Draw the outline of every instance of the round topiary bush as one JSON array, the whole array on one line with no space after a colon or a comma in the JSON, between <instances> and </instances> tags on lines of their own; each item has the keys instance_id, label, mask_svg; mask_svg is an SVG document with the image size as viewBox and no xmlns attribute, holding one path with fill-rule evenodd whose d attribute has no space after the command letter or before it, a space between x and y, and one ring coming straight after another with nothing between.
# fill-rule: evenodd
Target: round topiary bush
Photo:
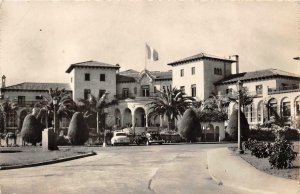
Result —
<instances>
[{"instance_id":1,"label":"round topiary bush","mask_svg":"<svg viewBox=\"0 0 300 194\"><path fill-rule=\"evenodd\" d=\"M21 135L23 139L23 141L30 143L31 143L34 145L36 145L36 143L41 142L42 138L42 127L41 125L34 115L30 114L29 113L24 119L21 131Z\"/></svg>"},{"instance_id":2,"label":"round topiary bush","mask_svg":"<svg viewBox=\"0 0 300 194\"><path fill-rule=\"evenodd\" d=\"M200 122L194 110L190 109L187 109L183 115L182 119L179 126L180 135L188 141L196 142L197 138L201 136L201 127Z\"/></svg>"},{"instance_id":3,"label":"round topiary bush","mask_svg":"<svg viewBox=\"0 0 300 194\"><path fill-rule=\"evenodd\" d=\"M72 145L82 145L88 140L89 136L89 131L87 125L81 112L77 112L73 114L68 130L68 136L70 141Z\"/></svg>"},{"instance_id":4,"label":"round topiary bush","mask_svg":"<svg viewBox=\"0 0 300 194\"><path fill-rule=\"evenodd\" d=\"M236 109L234 109L229 119L228 125L226 129L231 139L235 141L238 139L238 110ZM243 140L247 140L249 135L249 125L247 120L243 112L241 111L240 117L241 121L241 139Z\"/></svg>"}]
</instances>

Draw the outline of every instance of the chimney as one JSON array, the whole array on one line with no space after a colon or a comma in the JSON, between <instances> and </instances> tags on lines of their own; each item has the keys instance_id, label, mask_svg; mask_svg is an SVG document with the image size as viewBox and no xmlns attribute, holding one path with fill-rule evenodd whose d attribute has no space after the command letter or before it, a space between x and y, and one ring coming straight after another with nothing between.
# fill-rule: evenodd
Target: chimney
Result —
<instances>
[{"instance_id":1,"label":"chimney","mask_svg":"<svg viewBox=\"0 0 300 194\"><path fill-rule=\"evenodd\" d=\"M1 88L5 88L6 86L5 87L6 83L6 76L4 74L2 77L2 83Z\"/></svg>"},{"instance_id":2,"label":"chimney","mask_svg":"<svg viewBox=\"0 0 300 194\"><path fill-rule=\"evenodd\" d=\"M116 64L117 67L120 67L120 65L118 64ZM117 69L117 73L119 73L119 68Z\"/></svg>"},{"instance_id":3,"label":"chimney","mask_svg":"<svg viewBox=\"0 0 300 194\"><path fill-rule=\"evenodd\" d=\"M231 71L232 71L232 74L238 74L239 72L239 55L235 55L231 56L235 58L232 59L236 61L235 64L235 72L233 71L233 67ZM229 57L230 59L232 58L230 57Z\"/></svg>"}]
</instances>

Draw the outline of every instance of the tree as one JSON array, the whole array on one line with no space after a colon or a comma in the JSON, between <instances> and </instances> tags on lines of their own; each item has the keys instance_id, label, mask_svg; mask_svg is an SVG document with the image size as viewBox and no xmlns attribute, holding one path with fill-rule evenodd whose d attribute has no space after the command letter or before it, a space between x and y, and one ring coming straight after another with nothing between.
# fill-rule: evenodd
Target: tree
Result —
<instances>
[{"instance_id":1,"label":"tree","mask_svg":"<svg viewBox=\"0 0 300 194\"><path fill-rule=\"evenodd\" d=\"M253 100L254 99L256 95L251 95L250 92L249 92L247 87L244 87L239 91L240 95L240 103L243 111L245 107L251 104L252 104ZM228 100L230 100L232 102L238 103L238 92L234 91L232 92L234 93L228 94Z\"/></svg>"},{"instance_id":2,"label":"tree","mask_svg":"<svg viewBox=\"0 0 300 194\"><path fill-rule=\"evenodd\" d=\"M196 138L201 136L201 128L200 121L197 116L197 115L192 108L188 108L183 115L182 119L179 126L180 135L188 141L192 141L193 142L197 140L198 139Z\"/></svg>"},{"instance_id":3,"label":"tree","mask_svg":"<svg viewBox=\"0 0 300 194\"><path fill-rule=\"evenodd\" d=\"M34 108L32 112L32 114L27 115L24 120L23 123L21 131L21 135L23 139L23 141L30 143L31 143L34 145L42 140L42 126L36 117L38 113L37 112L38 110Z\"/></svg>"},{"instance_id":4,"label":"tree","mask_svg":"<svg viewBox=\"0 0 300 194\"><path fill-rule=\"evenodd\" d=\"M70 141L72 145L82 145L88 140L89 136L89 132L88 128L84 119L84 115L80 112L77 112L73 114L68 130L68 136Z\"/></svg>"},{"instance_id":5,"label":"tree","mask_svg":"<svg viewBox=\"0 0 300 194\"><path fill-rule=\"evenodd\" d=\"M154 119L158 116L166 116L168 120L168 130L170 130L174 128L174 121L180 117L184 114L185 110L193 106L193 102L195 102L195 99L191 97L186 96L182 91L175 88L171 89L168 88L168 89L162 92L163 91L158 91L158 96L150 99L153 101L149 103L148 102L147 106L150 106L149 111L149 117Z\"/></svg>"},{"instance_id":6,"label":"tree","mask_svg":"<svg viewBox=\"0 0 300 194\"><path fill-rule=\"evenodd\" d=\"M8 100L7 98L5 101L0 104L0 115L1 119L0 134L1 132L4 133L8 132L6 130L8 116L9 112L12 112L17 110L18 108L17 104Z\"/></svg>"},{"instance_id":7,"label":"tree","mask_svg":"<svg viewBox=\"0 0 300 194\"><path fill-rule=\"evenodd\" d=\"M196 112L200 120L204 122L221 122L227 120L228 117L227 112L227 108L229 104L229 100L221 97L215 96L217 95L213 95L206 99L207 100L202 101L201 106L196 109Z\"/></svg>"},{"instance_id":8,"label":"tree","mask_svg":"<svg viewBox=\"0 0 300 194\"><path fill-rule=\"evenodd\" d=\"M94 95L90 94L88 99L78 99L79 103L78 101L77 107L78 105L78 110L82 112L85 112L85 115L90 115L85 117L90 120L89 121L88 124L89 122L92 126L93 124L95 119L93 119L94 117L92 116L96 115L96 122L97 132L99 135L100 129L100 123L104 131L105 125L105 116L104 109L113 105L114 105L118 104L117 100L113 100L109 102L106 101L106 99L109 93L107 92L105 92L102 96L97 99Z\"/></svg>"},{"instance_id":9,"label":"tree","mask_svg":"<svg viewBox=\"0 0 300 194\"><path fill-rule=\"evenodd\" d=\"M43 96L44 101L40 101L36 103L34 107L40 109L40 111L38 114L38 119L41 120L46 120L46 126L44 127L50 127L47 125L52 123L51 122L54 118L53 119L54 115L59 119L56 119L54 124L56 129L58 128L58 120L63 118L64 117L71 119L73 114L77 111L77 107L76 104L70 96L69 92L64 89L57 89L59 88L54 89L50 88L48 92L50 98L45 98L47 97ZM58 104L54 105L53 101L56 100ZM54 111L55 108L55 113Z\"/></svg>"},{"instance_id":10,"label":"tree","mask_svg":"<svg viewBox=\"0 0 300 194\"><path fill-rule=\"evenodd\" d=\"M237 140L238 138L238 110L236 109L234 109L229 119L228 125L227 127L227 131L230 136L232 140ZM240 118L240 122L241 126L240 125L241 133L241 139L243 140L247 140L249 133L249 125L245 116L241 110Z\"/></svg>"}]
</instances>

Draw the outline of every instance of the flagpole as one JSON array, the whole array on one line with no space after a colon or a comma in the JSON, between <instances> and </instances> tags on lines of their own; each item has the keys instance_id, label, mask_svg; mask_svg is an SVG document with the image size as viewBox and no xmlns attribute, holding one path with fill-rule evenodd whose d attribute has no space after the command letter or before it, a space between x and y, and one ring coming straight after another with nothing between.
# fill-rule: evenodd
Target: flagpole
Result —
<instances>
[{"instance_id":1,"label":"flagpole","mask_svg":"<svg viewBox=\"0 0 300 194\"><path fill-rule=\"evenodd\" d=\"M145 67L145 71L147 67L147 43L145 41L145 65L144 63Z\"/></svg>"}]
</instances>

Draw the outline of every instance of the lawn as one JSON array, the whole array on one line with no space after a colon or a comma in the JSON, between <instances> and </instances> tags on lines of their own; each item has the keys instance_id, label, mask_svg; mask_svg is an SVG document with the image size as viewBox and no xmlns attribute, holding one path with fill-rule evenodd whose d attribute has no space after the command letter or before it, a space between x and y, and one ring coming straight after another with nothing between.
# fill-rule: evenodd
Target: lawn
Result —
<instances>
[{"instance_id":1,"label":"lawn","mask_svg":"<svg viewBox=\"0 0 300 194\"><path fill-rule=\"evenodd\" d=\"M57 160L57 159L69 157L76 156L84 154L89 153L93 150L93 148L80 146L76 147L68 146L64 147L60 147L59 150L55 151L42 151L42 147L40 146L27 146L25 147L0 147L0 166L6 166L30 164L48 161L53 160Z\"/></svg>"},{"instance_id":2,"label":"lawn","mask_svg":"<svg viewBox=\"0 0 300 194\"><path fill-rule=\"evenodd\" d=\"M269 163L268 158L259 159L254 156L251 156L250 151L248 150L244 153L246 154L241 155L242 158L256 168L269 174L282 177L296 180L300 180L300 141L296 141L298 142L293 142L294 144L294 150L299 153L296 159L293 163L294 167L290 169L272 169Z\"/></svg>"}]
</instances>

